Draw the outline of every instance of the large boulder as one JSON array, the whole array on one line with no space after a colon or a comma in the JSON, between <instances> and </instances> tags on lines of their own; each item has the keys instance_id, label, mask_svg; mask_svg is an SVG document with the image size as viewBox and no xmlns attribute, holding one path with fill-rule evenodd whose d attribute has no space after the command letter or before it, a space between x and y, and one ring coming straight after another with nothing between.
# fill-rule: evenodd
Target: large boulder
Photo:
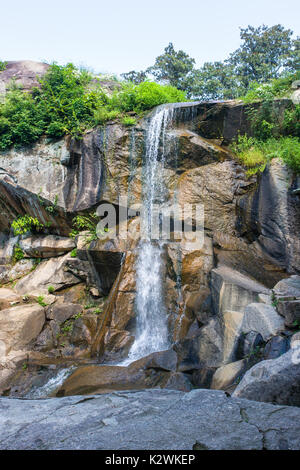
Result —
<instances>
[{"instance_id":1,"label":"large boulder","mask_svg":"<svg viewBox=\"0 0 300 470\"><path fill-rule=\"evenodd\" d=\"M64 255L64 256L56 258L51 258L40 263L35 270L19 280L15 286L15 291L20 294L26 294L38 290L42 293L48 293L48 287L52 286L55 291L80 283L80 279L67 271L66 264L69 258L69 254Z\"/></svg>"},{"instance_id":2,"label":"large boulder","mask_svg":"<svg viewBox=\"0 0 300 470\"><path fill-rule=\"evenodd\" d=\"M298 272L300 267L299 246L299 205L297 195L292 193L295 186L295 179L291 171L278 159L272 159L270 163L262 174L257 188L254 194L245 196L240 202L240 209L241 232L251 233L256 238L264 253L270 260L272 265L276 265L290 273Z\"/></svg>"},{"instance_id":3,"label":"large boulder","mask_svg":"<svg viewBox=\"0 0 300 470\"><path fill-rule=\"evenodd\" d=\"M274 290L275 295L279 297L291 297L300 298L300 276L296 275L294 275L286 279L283 279L276 284L273 290Z\"/></svg>"},{"instance_id":4,"label":"large boulder","mask_svg":"<svg viewBox=\"0 0 300 470\"><path fill-rule=\"evenodd\" d=\"M74 241L70 238L63 237L52 235L46 235L44 236L33 236L22 239L19 241L19 245L27 257L34 258L47 258L59 256L63 255L68 252L72 250L76 245Z\"/></svg>"},{"instance_id":5,"label":"large boulder","mask_svg":"<svg viewBox=\"0 0 300 470\"><path fill-rule=\"evenodd\" d=\"M80 394L103 393L114 390L123 390L147 388L162 387L177 389L191 389L191 385L183 374L176 372L176 364L177 358L174 351L170 350L151 354L126 366L93 365L81 367L69 376L57 392L57 396Z\"/></svg>"},{"instance_id":6,"label":"large boulder","mask_svg":"<svg viewBox=\"0 0 300 470\"><path fill-rule=\"evenodd\" d=\"M269 339L285 329L284 322L283 318L278 314L273 306L261 303L250 303L245 309L242 327L241 328L243 333L248 333L251 331L255 331L261 335L265 341Z\"/></svg>"},{"instance_id":7,"label":"large boulder","mask_svg":"<svg viewBox=\"0 0 300 470\"><path fill-rule=\"evenodd\" d=\"M196 369L215 367L219 367L223 361L223 346L222 333L218 321L214 319L211 319L208 324L199 329L198 334L194 337L181 340L175 343L173 347L177 354L178 358L178 362L177 369L182 372L192 371Z\"/></svg>"},{"instance_id":8,"label":"large boulder","mask_svg":"<svg viewBox=\"0 0 300 470\"><path fill-rule=\"evenodd\" d=\"M54 304L49 306L46 310L46 317L48 320L52 320L56 321L59 325L63 323L67 320L81 313L82 311L82 306L79 304L72 303L68 304L67 303L63 304L58 304Z\"/></svg>"},{"instance_id":9,"label":"large boulder","mask_svg":"<svg viewBox=\"0 0 300 470\"><path fill-rule=\"evenodd\" d=\"M283 405L300 406L300 366L299 343L295 347L276 359L272 359L260 362L250 369L245 375L233 394L234 397L246 398L252 400L270 402Z\"/></svg>"},{"instance_id":10,"label":"large boulder","mask_svg":"<svg viewBox=\"0 0 300 470\"><path fill-rule=\"evenodd\" d=\"M35 268L35 260L33 259L21 259L21 260L12 265L8 264L4 266L4 269L0 271L0 282L4 283L13 282L18 279L26 275L30 272Z\"/></svg>"},{"instance_id":11,"label":"large boulder","mask_svg":"<svg viewBox=\"0 0 300 470\"><path fill-rule=\"evenodd\" d=\"M300 325L300 300L295 300L293 301L279 301L278 306L277 304L277 309L280 315L284 317L285 324L287 327L291 327L295 326Z\"/></svg>"},{"instance_id":12,"label":"large boulder","mask_svg":"<svg viewBox=\"0 0 300 470\"><path fill-rule=\"evenodd\" d=\"M3 345L1 353L5 356L11 349L20 350L29 345L32 341L36 339L43 327L45 322L45 315L44 308L37 304L30 305L21 305L0 311L0 343Z\"/></svg>"},{"instance_id":13,"label":"large boulder","mask_svg":"<svg viewBox=\"0 0 300 470\"><path fill-rule=\"evenodd\" d=\"M274 359L281 356L282 355L288 351L290 347L290 341L288 337L278 335L271 338L266 345L263 352L263 356L265 360Z\"/></svg>"},{"instance_id":14,"label":"large boulder","mask_svg":"<svg viewBox=\"0 0 300 470\"><path fill-rule=\"evenodd\" d=\"M213 376L212 380L211 389L221 390L225 390L234 384L234 382L241 378L243 374L246 370L247 364L247 360L241 360L235 362L224 365L217 369Z\"/></svg>"},{"instance_id":15,"label":"large boulder","mask_svg":"<svg viewBox=\"0 0 300 470\"><path fill-rule=\"evenodd\" d=\"M220 315L225 311L244 312L246 306L250 303L257 302L259 294L268 294L269 290L263 285L244 275L239 272L234 270L227 266L220 266L212 270L211 275L211 285L214 310Z\"/></svg>"}]
</instances>

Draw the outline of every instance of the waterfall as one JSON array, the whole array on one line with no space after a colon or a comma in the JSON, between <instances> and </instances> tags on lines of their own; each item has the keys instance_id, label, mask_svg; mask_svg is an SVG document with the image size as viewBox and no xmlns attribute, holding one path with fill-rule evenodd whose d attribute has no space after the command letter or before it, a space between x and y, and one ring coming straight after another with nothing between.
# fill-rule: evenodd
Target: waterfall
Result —
<instances>
[{"instance_id":1,"label":"waterfall","mask_svg":"<svg viewBox=\"0 0 300 470\"><path fill-rule=\"evenodd\" d=\"M168 349L169 345L168 337L167 316L163 296L163 279L162 242L152 240L152 221L154 216L153 209L154 204L163 204L165 196L164 176L163 172L166 144L166 131L173 119L174 105L164 105L159 107L151 117L148 125L146 137L146 147L144 167L143 210L141 223L143 227L142 231L143 235L138 247L138 253L136 263L136 337L128 356L127 364L153 352Z\"/></svg>"}]
</instances>

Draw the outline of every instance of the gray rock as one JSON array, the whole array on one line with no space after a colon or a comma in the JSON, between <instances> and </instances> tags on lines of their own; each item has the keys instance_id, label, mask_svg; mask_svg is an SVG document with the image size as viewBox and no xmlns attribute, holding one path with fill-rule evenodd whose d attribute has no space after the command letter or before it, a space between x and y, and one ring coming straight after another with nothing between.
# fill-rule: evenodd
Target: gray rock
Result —
<instances>
[{"instance_id":1,"label":"gray rock","mask_svg":"<svg viewBox=\"0 0 300 470\"><path fill-rule=\"evenodd\" d=\"M300 331L298 332L293 335L292 336L290 340L290 344L291 348L296 347L293 345L300 345L300 335ZM295 343L298 342L299 342L299 343Z\"/></svg>"},{"instance_id":2,"label":"gray rock","mask_svg":"<svg viewBox=\"0 0 300 470\"><path fill-rule=\"evenodd\" d=\"M177 390L185 392L189 392L192 388L192 385L189 379L183 373L179 372L175 372L173 373L172 373L164 386L164 388L168 389Z\"/></svg>"},{"instance_id":3,"label":"gray rock","mask_svg":"<svg viewBox=\"0 0 300 470\"><path fill-rule=\"evenodd\" d=\"M40 263L35 270L18 281L15 287L16 292L22 294L27 294L33 291L40 291L40 294L48 293L48 287L53 286L55 291L64 288L78 284L81 280L66 270L67 261L70 259L69 254L64 255L63 257L51 258Z\"/></svg>"},{"instance_id":4,"label":"gray rock","mask_svg":"<svg viewBox=\"0 0 300 470\"><path fill-rule=\"evenodd\" d=\"M258 303L252 303L245 308L245 312L242 327L242 332L247 333L251 331L255 331L261 335L265 341L279 332L284 330L284 322L283 318L279 316L275 309L271 306L266 304Z\"/></svg>"},{"instance_id":5,"label":"gray rock","mask_svg":"<svg viewBox=\"0 0 300 470\"><path fill-rule=\"evenodd\" d=\"M60 256L72 250L76 246L75 242L71 238L63 237L52 235L46 235L44 236L33 236L25 238L19 241L19 245L24 252L28 257L45 258Z\"/></svg>"},{"instance_id":6,"label":"gray rock","mask_svg":"<svg viewBox=\"0 0 300 470\"><path fill-rule=\"evenodd\" d=\"M48 307L46 311L46 315L47 319L51 320L55 320L59 325L63 323L75 315L79 314L82 310L82 306L79 304L72 303L68 304L67 303L65 304L55 304Z\"/></svg>"},{"instance_id":7,"label":"gray rock","mask_svg":"<svg viewBox=\"0 0 300 470\"><path fill-rule=\"evenodd\" d=\"M266 345L264 351L263 356L265 360L274 359L275 359L288 351L289 347L289 340L287 337L279 336L274 336Z\"/></svg>"},{"instance_id":8,"label":"gray rock","mask_svg":"<svg viewBox=\"0 0 300 470\"><path fill-rule=\"evenodd\" d=\"M285 319L285 324L287 327L291 327L296 325L299 324L300 326L300 300L292 300L290 301L279 301L278 306L277 304L277 309L280 315L282 315Z\"/></svg>"},{"instance_id":9,"label":"gray rock","mask_svg":"<svg viewBox=\"0 0 300 470\"><path fill-rule=\"evenodd\" d=\"M205 368L216 367L221 365L223 358L223 345L220 327L217 321L213 319L206 325L201 328L198 335L190 339L189 338L179 341L173 345L173 349L177 352L178 360L177 369L182 372Z\"/></svg>"},{"instance_id":10,"label":"gray rock","mask_svg":"<svg viewBox=\"0 0 300 470\"><path fill-rule=\"evenodd\" d=\"M289 278L285 279L283 279L276 284L273 290L277 296L284 296L299 297L300 299L300 276L296 275L294 275Z\"/></svg>"},{"instance_id":11,"label":"gray rock","mask_svg":"<svg viewBox=\"0 0 300 470\"><path fill-rule=\"evenodd\" d=\"M240 378L245 371L247 366L247 360L241 360L235 362L224 365L217 369L213 377L211 387L212 389L221 390L225 390L229 388L238 378Z\"/></svg>"},{"instance_id":12,"label":"gray rock","mask_svg":"<svg viewBox=\"0 0 300 470\"><path fill-rule=\"evenodd\" d=\"M7 64L5 68L1 73L0 78L0 91L2 83L4 91L9 88L12 80L24 91L29 91L33 87L39 85L38 77L42 77L47 71L49 67L49 65L45 63L28 60L24 60L20 61L7 61Z\"/></svg>"},{"instance_id":13,"label":"gray rock","mask_svg":"<svg viewBox=\"0 0 300 470\"><path fill-rule=\"evenodd\" d=\"M248 333L240 336L238 347L238 351L237 354L238 358L242 359L248 356L259 347L263 345L264 343L263 338L260 333L258 333L255 331L251 331Z\"/></svg>"},{"instance_id":14,"label":"gray rock","mask_svg":"<svg viewBox=\"0 0 300 470\"><path fill-rule=\"evenodd\" d=\"M291 407L283 407L227 397L224 392L209 390L194 390L186 394L176 390L149 390L111 393L105 395L84 397L80 396L55 399L27 400L0 398L0 449L106 449L118 450L149 449L189 450L204 449L214 450L263 449L300 449L300 409Z\"/></svg>"},{"instance_id":15,"label":"gray rock","mask_svg":"<svg viewBox=\"0 0 300 470\"><path fill-rule=\"evenodd\" d=\"M208 389L210 388L213 376L216 370L216 368L201 368L203 369L195 370L193 372L192 377L191 382L192 380L192 384L198 388L204 389Z\"/></svg>"},{"instance_id":16,"label":"gray rock","mask_svg":"<svg viewBox=\"0 0 300 470\"><path fill-rule=\"evenodd\" d=\"M269 360L258 363L247 372L233 394L233 396L253 400L269 402L284 405L300 406L300 350L299 346L290 350L276 359Z\"/></svg>"},{"instance_id":17,"label":"gray rock","mask_svg":"<svg viewBox=\"0 0 300 470\"><path fill-rule=\"evenodd\" d=\"M259 294L268 294L270 291L261 284L246 276L226 266L221 266L211 271L211 283L214 311L220 315L222 312L227 311L244 312L245 307L249 304L258 301Z\"/></svg>"}]
</instances>

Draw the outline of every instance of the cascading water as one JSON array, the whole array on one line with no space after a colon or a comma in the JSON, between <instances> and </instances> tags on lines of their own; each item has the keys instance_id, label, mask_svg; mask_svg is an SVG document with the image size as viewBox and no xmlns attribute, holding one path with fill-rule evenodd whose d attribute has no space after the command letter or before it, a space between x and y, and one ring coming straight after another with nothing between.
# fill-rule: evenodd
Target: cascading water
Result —
<instances>
[{"instance_id":1,"label":"cascading water","mask_svg":"<svg viewBox=\"0 0 300 470\"><path fill-rule=\"evenodd\" d=\"M146 151L144 167L144 175L142 227L143 236L139 245L136 266L136 338L130 351L126 364L154 352L164 350L169 347L167 322L167 317L163 299L163 283L162 242L152 240L152 224L154 216L154 204L161 205L165 200L165 187L163 177L163 171L165 155L166 131L173 118L174 106L166 105L158 108L150 120L147 131L146 142Z\"/></svg>"}]
</instances>

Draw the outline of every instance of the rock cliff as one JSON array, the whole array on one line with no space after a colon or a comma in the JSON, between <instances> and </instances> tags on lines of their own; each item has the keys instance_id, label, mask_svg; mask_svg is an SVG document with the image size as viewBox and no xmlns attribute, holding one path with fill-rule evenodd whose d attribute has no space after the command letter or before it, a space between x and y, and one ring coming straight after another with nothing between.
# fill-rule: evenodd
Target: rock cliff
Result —
<instances>
[{"instance_id":1,"label":"rock cliff","mask_svg":"<svg viewBox=\"0 0 300 470\"><path fill-rule=\"evenodd\" d=\"M164 160L159 176L164 182L162 210L167 211L176 200L180 204L204 204L204 244L192 250L184 240L170 239L163 247L163 291L162 304L166 310L170 347L166 352L155 352L128 365L115 365L127 357L136 335L136 287L137 239L124 240L119 234L123 224L133 235L140 221L139 213L143 205L143 192L146 133L153 112L141 118L132 129L116 121L86 132L81 140L66 138L55 141L44 138L31 148L13 149L1 153L0 184L0 278L0 389L3 396L29 396L32 391L43 387L62 370L70 368L68 378L46 393L59 396L86 393L102 393L113 390L162 387L185 391L195 388L218 388L232 391L246 372L235 393L259 401L260 385L251 386L254 371L262 367L261 358L274 361L286 352L286 368L290 371L291 337L297 331L298 320L300 256L298 233L300 224L298 179L275 158L263 173L249 177L230 149L229 143L240 133L251 133L246 104L231 101L222 103L182 103L175 106L172 124L159 144L163 148ZM137 214L119 221L117 237L111 238L108 231L100 240L83 230L70 238L75 216L87 216L108 202L115 207L117 214L122 213L121 196L125 196ZM36 218L44 225L43 233L14 235L10 226L15 219L27 215ZM295 287L291 296L276 291L277 283L294 281ZM271 394L266 394L266 401L298 405L297 401L287 396L279 401ZM24 88L34 85L32 76L25 74ZM12 62L5 73L11 78L14 69ZM277 103L279 111L287 105L287 99ZM21 250L22 260L15 259L16 249Z\"/></svg>"}]
</instances>

